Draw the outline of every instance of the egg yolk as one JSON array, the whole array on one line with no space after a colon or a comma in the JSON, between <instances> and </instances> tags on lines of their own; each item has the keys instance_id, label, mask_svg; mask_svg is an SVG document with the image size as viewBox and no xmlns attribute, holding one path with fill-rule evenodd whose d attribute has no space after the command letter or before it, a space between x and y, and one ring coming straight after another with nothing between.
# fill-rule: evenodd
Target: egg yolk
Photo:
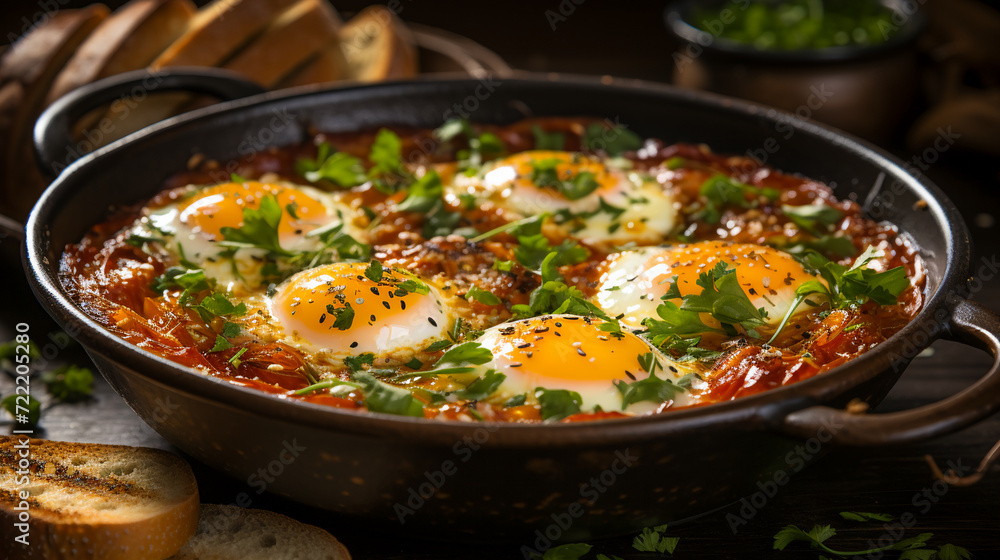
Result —
<instances>
[{"instance_id":1,"label":"egg yolk","mask_svg":"<svg viewBox=\"0 0 1000 560\"><path fill-rule=\"evenodd\" d=\"M650 347L638 337L630 333L609 333L598 329L602 321L579 316L548 316L519 321L502 327L497 338L491 344L495 364L499 371L508 375L526 375L534 377L533 384L550 388L573 388L573 382L591 382L644 377L645 373L638 361L638 357L651 351Z\"/></svg>"},{"instance_id":2,"label":"egg yolk","mask_svg":"<svg viewBox=\"0 0 1000 560\"><path fill-rule=\"evenodd\" d=\"M700 294L703 288L697 284L700 273L711 271L720 261L735 269L741 287L751 301L778 295L780 291L793 290L802 283L817 278L810 274L791 256L768 247L754 244L734 244L718 241L706 241L679 247L653 256L647 261L642 274L635 280L638 289L659 299L670 287L673 277L677 275L677 286L681 295Z\"/></svg>"},{"instance_id":3,"label":"egg yolk","mask_svg":"<svg viewBox=\"0 0 1000 560\"><path fill-rule=\"evenodd\" d=\"M199 230L202 234L211 239L222 239L221 228L226 227L240 228L243 224L243 209L259 209L262 198L268 195L274 195L283 212L278 227L279 236L300 234L306 229L320 225L328 215L325 207L321 202L296 189L284 186L255 182L222 184L199 191L180 209L180 221Z\"/></svg>"},{"instance_id":4,"label":"egg yolk","mask_svg":"<svg viewBox=\"0 0 1000 560\"><path fill-rule=\"evenodd\" d=\"M447 317L439 300L429 293L410 292L399 285L410 278L392 269L385 269L380 280L374 281L365 275L368 263L336 263L307 270L290 278L271 301L271 312L287 332L293 332L297 337L314 346L357 353L368 352L381 352L418 345L426 340L440 335L447 327Z\"/></svg>"},{"instance_id":5,"label":"egg yolk","mask_svg":"<svg viewBox=\"0 0 1000 560\"><path fill-rule=\"evenodd\" d=\"M558 151L535 150L519 153L500 160L495 168L485 175L484 182L487 186L499 186L513 184L514 189L524 188L541 191L555 197L562 197L561 193L549 183L553 180L570 181L584 173L590 174L598 186L590 195L595 196L607 195L618 188L619 178L612 174L604 164L577 153ZM554 164L554 174L536 172L540 168L549 167Z\"/></svg>"}]
</instances>

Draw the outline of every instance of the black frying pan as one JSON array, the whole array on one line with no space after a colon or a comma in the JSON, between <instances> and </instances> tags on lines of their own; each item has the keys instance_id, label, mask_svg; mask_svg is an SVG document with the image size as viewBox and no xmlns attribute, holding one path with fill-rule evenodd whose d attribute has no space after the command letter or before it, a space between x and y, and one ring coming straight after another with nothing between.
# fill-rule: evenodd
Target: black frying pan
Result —
<instances>
[{"instance_id":1,"label":"black frying pan","mask_svg":"<svg viewBox=\"0 0 1000 560\"><path fill-rule=\"evenodd\" d=\"M998 364L973 386L935 404L891 414L853 414L843 409L855 398L874 406L882 399L913 357L937 338L955 339L1000 356L1000 317L965 298L970 262L969 235L958 213L937 187L906 172L894 158L841 134L770 109L720 97L639 82L570 78L530 77L497 81L439 80L269 93L231 101L161 123L80 159L66 169L40 199L27 222L26 260L29 283L48 312L84 345L108 381L149 425L189 455L252 485L311 505L440 534L503 537L541 532L563 540L621 533L707 511L744 494L773 472L794 467L789 452L802 443L823 450L835 445L879 445L917 440L951 432L985 417L1000 408ZM652 417L566 425L501 425L438 422L376 414L364 415L302 402L289 402L212 378L137 349L102 329L69 299L56 279L60 252L117 205L143 202L196 153L225 162L252 149L286 145L304 140L310 127L330 132L362 130L384 125L434 127L461 113L478 122L507 123L529 116L594 116L608 118L648 137L707 144L717 152L742 154L768 145L766 164L831 184L838 197L858 200L872 219L893 221L916 242L927 265L926 307L911 324L874 350L837 369L805 381L734 401ZM40 120L35 134L41 158L50 166L65 159L67 120L102 101L132 89L142 75L110 79L79 90L50 109ZM246 91L229 79L201 74L171 74L171 85L240 95Z\"/></svg>"}]
</instances>

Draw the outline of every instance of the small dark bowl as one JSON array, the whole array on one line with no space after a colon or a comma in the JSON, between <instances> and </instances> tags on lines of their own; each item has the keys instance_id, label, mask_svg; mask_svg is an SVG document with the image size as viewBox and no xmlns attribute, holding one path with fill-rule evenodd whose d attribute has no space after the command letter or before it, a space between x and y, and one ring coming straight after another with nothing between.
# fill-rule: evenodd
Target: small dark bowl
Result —
<instances>
[{"instance_id":1,"label":"small dark bowl","mask_svg":"<svg viewBox=\"0 0 1000 560\"><path fill-rule=\"evenodd\" d=\"M744 43L716 36L691 24L693 10L709 7L740 9L738 3L721 1L707 2L680 0L669 5L665 13L667 27L679 45L674 55L673 83L682 87L716 92L773 106L795 114L801 118L817 120L877 142L885 141L913 109L918 90L917 55L913 44L926 27L926 17L919 10L907 15L905 2L893 0L880 2L895 13L899 19L898 30L885 42L870 46L842 46L819 49L785 50L760 50ZM720 18L715 24L725 25Z\"/></svg>"},{"instance_id":2,"label":"small dark bowl","mask_svg":"<svg viewBox=\"0 0 1000 560\"><path fill-rule=\"evenodd\" d=\"M996 366L974 386L940 402L909 411L878 415L850 414L843 409L854 398L875 405L882 399L912 358L938 337L955 338L1000 355L1000 318L962 297L969 270L969 237L957 211L936 187L907 173L897 160L852 139L769 109L721 97L644 83L533 77L499 80L490 92L477 80L432 80L325 90L317 88L259 95L218 105L161 123L80 159L64 171L33 209L27 228L26 259L29 282L45 309L86 348L111 385L150 426L187 454L248 484L301 502L443 538L521 538L525 544L623 533L708 511L756 490L756 483L795 468L787 457L799 445L829 449L838 444L877 445L927 438L969 425L1000 408L1000 375ZM62 249L106 217L109 207L145 201L196 152L223 162L235 158L249 137L265 148L303 141L311 128L331 132L364 130L383 125L436 127L452 113L457 103L469 108L473 121L503 124L531 116L598 116L624 124L639 134L676 142L705 143L723 154L777 142L770 165L835 185L840 197L857 199L871 218L892 221L915 241L927 266L925 307L910 325L870 352L823 375L747 398L655 416L591 423L528 425L437 421L355 412L281 399L185 368L129 344L102 328L73 301L58 279ZM69 114L141 82L143 76L126 76L95 84L54 105L40 120L35 139L45 162L59 159ZM205 79L218 85L219 75L180 75L163 82L205 86Z\"/></svg>"}]
</instances>

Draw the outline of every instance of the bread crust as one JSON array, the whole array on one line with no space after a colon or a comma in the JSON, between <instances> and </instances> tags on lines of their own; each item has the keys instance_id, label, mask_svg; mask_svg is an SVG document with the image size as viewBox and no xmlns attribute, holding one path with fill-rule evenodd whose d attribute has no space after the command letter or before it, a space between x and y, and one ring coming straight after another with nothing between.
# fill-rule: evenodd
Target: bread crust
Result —
<instances>
[{"instance_id":1,"label":"bread crust","mask_svg":"<svg viewBox=\"0 0 1000 560\"><path fill-rule=\"evenodd\" d=\"M31 150L31 134L33 124L41 110L48 90L56 76L79 46L110 13L104 5L96 4L79 10L63 10L51 15L49 19L16 43L0 60L0 179L4 183L0 188L0 198L6 215L23 220L46 183L36 168L34 155Z\"/></svg>"},{"instance_id":2,"label":"bread crust","mask_svg":"<svg viewBox=\"0 0 1000 560\"><path fill-rule=\"evenodd\" d=\"M369 6L346 23L341 33L341 47L348 64L348 78L364 82L413 77L417 74L416 49L415 42L410 32L394 13L385 6Z\"/></svg>"},{"instance_id":3,"label":"bread crust","mask_svg":"<svg viewBox=\"0 0 1000 560\"><path fill-rule=\"evenodd\" d=\"M350 560L351 556L345 547L328 532L317 527L301 523L284 515L265 510L243 508L233 505L203 504L197 533L171 560L282 560L286 558L309 558L315 560Z\"/></svg>"},{"instance_id":4,"label":"bread crust","mask_svg":"<svg viewBox=\"0 0 1000 560\"><path fill-rule=\"evenodd\" d=\"M169 67L184 66L220 66L257 35L280 13L292 6L298 0L217 0L196 14L183 34L150 64L150 69L154 71Z\"/></svg>"},{"instance_id":5,"label":"bread crust","mask_svg":"<svg viewBox=\"0 0 1000 560\"><path fill-rule=\"evenodd\" d=\"M25 466L15 437L1 437L0 445L0 556L12 560L84 560L162 560L178 551L197 530L199 507L197 485L189 465L180 458L160 450L112 445L66 443L32 439L28 441L28 480L17 471ZM20 532L15 526L19 521L21 502L27 503L29 515L29 547L13 541Z\"/></svg>"},{"instance_id":6,"label":"bread crust","mask_svg":"<svg viewBox=\"0 0 1000 560\"><path fill-rule=\"evenodd\" d=\"M303 62L315 54L331 41L336 40L342 21L331 5L325 0L302 0L271 23L256 39L234 56L224 67L239 73L267 88L275 87L282 78L288 75Z\"/></svg>"},{"instance_id":7,"label":"bread crust","mask_svg":"<svg viewBox=\"0 0 1000 560\"><path fill-rule=\"evenodd\" d=\"M111 75L145 67L182 33L195 11L195 7L191 0L134 0L117 11L104 21L82 45L57 78L50 91L47 100L49 104L73 89Z\"/></svg>"}]
</instances>

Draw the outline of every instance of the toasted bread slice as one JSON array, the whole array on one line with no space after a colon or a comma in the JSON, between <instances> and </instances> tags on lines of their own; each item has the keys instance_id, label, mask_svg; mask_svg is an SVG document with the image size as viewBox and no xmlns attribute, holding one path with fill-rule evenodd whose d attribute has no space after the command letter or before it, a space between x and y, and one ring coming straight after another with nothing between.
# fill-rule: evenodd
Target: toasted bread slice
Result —
<instances>
[{"instance_id":1,"label":"toasted bread slice","mask_svg":"<svg viewBox=\"0 0 1000 560\"><path fill-rule=\"evenodd\" d=\"M35 165L31 137L33 125L42 109L46 95L56 76L80 45L109 14L109 9L100 3L78 10L63 10L53 14L50 18L12 46L0 61L0 181L0 204L4 209L3 213L22 220L46 185Z\"/></svg>"},{"instance_id":2,"label":"toasted bread slice","mask_svg":"<svg viewBox=\"0 0 1000 560\"><path fill-rule=\"evenodd\" d=\"M351 558L346 548L326 531L310 525L306 525L285 516L264 510L246 509L235 506L213 505L203 505L197 533L171 560L347 560Z\"/></svg>"},{"instance_id":3,"label":"toasted bread slice","mask_svg":"<svg viewBox=\"0 0 1000 560\"><path fill-rule=\"evenodd\" d=\"M117 11L97 28L91 37L84 43L58 76L49 93L48 99L50 103L71 90L99 79L123 72L144 68L181 35L197 9L190 0L134 0Z\"/></svg>"},{"instance_id":4,"label":"toasted bread slice","mask_svg":"<svg viewBox=\"0 0 1000 560\"><path fill-rule=\"evenodd\" d=\"M8 559L44 559L161 560L177 552L197 531L199 507L197 484L189 465L178 457L160 450L113 445L82 444L0 437L0 557ZM15 525L26 506L28 513L28 547L13 539L23 533Z\"/></svg>"},{"instance_id":5,"label":"toasted bread slice","mask_svg":"<svg viewBox=\"0 0 1000 560\"><path fill-rule=\"evenodd\" d=\"M169 67L186 66L213 67L222 65L260 32L281 13L299 0L216 0L196 14L183 34L150 64L150 69L154 71Z\"/></svg>"},{"instance_id":6,"label":"toasted bread slice","mask_svg":"<svg viewBox=\"0 0 1000 560\"><path fill-rule=\"evenodd\" d=\"M325 45L337 39L338 31L342 24L341 19L327 0L302 0L269 24L259 36L224 65L224 68L235 71L267 88L277 85L281 78L287 76L302 63L319 52Z\"/></svg>"},{"instance_id":7,"label":"toasted bread slice","mask_svg":"<svg viewBox=\"0 0 1000 560\"><path fill-rule=\"evenodd\" d=\"M370 6L347 22L341 32L341 48L348 65L348 75L350 79L367 82L411 77L417 74L416 50L415 43L409 31L391 10L383 6Z\"/></svg>"},{"instance_id":8,"label":"toasted bread slice","mask_svg":"<svg viewBox=\"0 0 1000 560\"><path fill-rule=\"evenodd\" d=\"M325 45L318 54L308 60L278 84L277 88L284 88L310 84L326 84L347 78L347 64L340 46L339 38Z\"/></svg>"}]
</instances>

